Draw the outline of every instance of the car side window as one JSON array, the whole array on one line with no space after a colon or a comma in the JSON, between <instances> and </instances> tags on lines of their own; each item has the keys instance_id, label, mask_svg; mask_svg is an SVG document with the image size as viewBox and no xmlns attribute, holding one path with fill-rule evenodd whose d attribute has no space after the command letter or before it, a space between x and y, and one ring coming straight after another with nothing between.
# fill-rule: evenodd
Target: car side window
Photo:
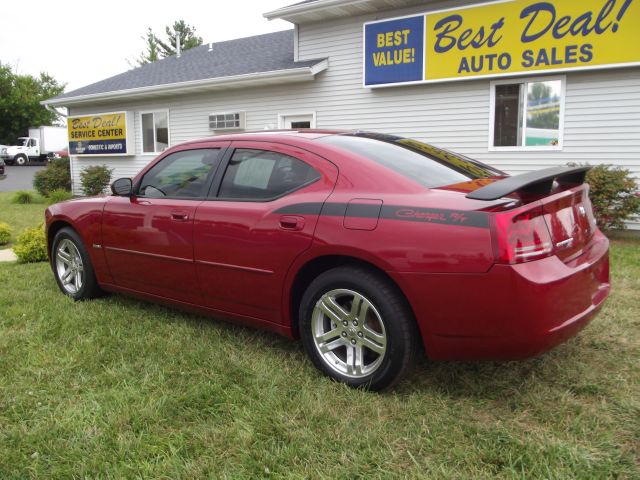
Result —
<instances>
[{"instance_id":1,"label":"car side window","mask_svg":"<svg viewBox=\"0 0 640 480\"><path fill-rule=\"evenodd\" d=\"M196 198L205 196L209 177L219 163L220 149L196 149L172 153L151 168L144 176L138 190L138 196L149 198Z\"/></svg>"},{"instance_id":2,"label":"car side window","mask_svg":"<svg viewBox=\"0 0 640 480\"><path fill-rule=\"evenodd\" d=\"M220 187L218 198L259 201L273 199L320 179L320 175L317 171L303 161L287 155L276 152L254 149L236 149L231 157Z\"/></svg>"}]
</instances>

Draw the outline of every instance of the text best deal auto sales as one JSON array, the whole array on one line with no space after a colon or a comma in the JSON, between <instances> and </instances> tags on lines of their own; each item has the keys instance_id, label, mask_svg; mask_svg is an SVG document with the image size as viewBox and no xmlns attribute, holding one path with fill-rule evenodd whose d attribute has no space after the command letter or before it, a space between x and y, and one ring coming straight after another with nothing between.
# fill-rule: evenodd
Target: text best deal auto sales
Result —
<instances>
[{"instance_id":1,"label":"text best deal auto sales","mask_svg":"<svg viewBox=\"0 0 640 480\"><path fill-rule=\"evenodd\" d=\"M588 11L575 18L568 16L557 17L555 6L545 1L528 6L521 11L520 18L528 20L519 40L524 44L532 43L545 35L552 35L555 40L568 36L587 38L591 35L602 35L608 31L617 32L621 20L632 0L626 0L612 21L616 0L608 0L599 13ZM479 48L483 46L494 47L502 40L500 33L505 24L505 17L501 18L488 28L482 27L477 31L470 29L463 29L463 18L459 15L451 15L439 21L435 26L437 33L434 48L437 53L444 53L454 48L461 50L469 48ZM537 50L527 49L522 52L521 65L525 68L581 62L588 63L593 60L593 45L589 43L567 45L561 49L554 47L550 49L542 48ZM459 65L458 73L487 70L508 70L513 61L510 53L504 52L462 58Z\"/></svg>"},{"instance_id":2,"label":"text best deal auto sales","mask_svg":"<svg viewBox=\"0 0 640 480\"><path fill-rule=\"evenodd\" d=\"M71 126L70 139L78 139L107 138L119 137L124 135L123 129L116 126L120 124L121 115L118 115L106 120L99 116L89 119L83 119L77 118L71 120Z\"/></svg>"},{"instance_id":3,"label":"text best deal auto sales","mask_svg":"<svg viewBox=\"0 0 640 480\"><path fill-rule=\"evenodd\" d=\"M513 0L427 13L419 16L377 21L365 24L365 85L377 85L410 82L438 81L463 77L492 76L535 71L603 67L607 65L622 65L640 64L640 30L634 20L640 19L639 0L591 0L586 2L571 0L534 1L528 0Z\"/></svg>"}]
</instances>

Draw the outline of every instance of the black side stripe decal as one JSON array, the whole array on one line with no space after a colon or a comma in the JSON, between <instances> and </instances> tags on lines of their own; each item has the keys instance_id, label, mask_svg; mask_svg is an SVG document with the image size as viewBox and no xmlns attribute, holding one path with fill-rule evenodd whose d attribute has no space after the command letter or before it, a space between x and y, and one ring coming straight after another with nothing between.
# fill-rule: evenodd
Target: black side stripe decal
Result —
<instances>
[{"instance_id":1,"label":"black side stripe decal","mask_svg":"<svg viewBox=\"0 0 640 480\"><path fill-rule=\"evenodd\" d=\"M288 205L277 210L273 213L281 214L294 215L319 215L322 209L323 203L300 203L298 204L294 204Z\"/></svg>"},{"instance_id":2,"label":"black side stripe decal","mask_svg":"<svg viewBox=\"0 0 640 480\"><path fill-rule=\"evenodd\" d=\"M408 206L384 205L380 211L380 206L368 204L326 203L301 203L286 206L277 210L277 214L335 216L344 217L347 213L348 206L348 216L355 217L373 218L378 217L392 220L451 225L456 225L480 228L489 228L488 215L484 212L429 208L423 208Z\"/></svg>"},{"instance_id":3,"label":"black side stripe decal","mask_svg":"<svg viewBox=\"0 0 640 480\"><path fill-rule=\"evenodd\" d=\"M399 220L430 223L466 226L470 227L485 228L489 228L489 223L487 214L483 212L451 210L447 209L431 209L401 206L383 206L381 216L385 218Z\"/></svg>"}]
</instances>

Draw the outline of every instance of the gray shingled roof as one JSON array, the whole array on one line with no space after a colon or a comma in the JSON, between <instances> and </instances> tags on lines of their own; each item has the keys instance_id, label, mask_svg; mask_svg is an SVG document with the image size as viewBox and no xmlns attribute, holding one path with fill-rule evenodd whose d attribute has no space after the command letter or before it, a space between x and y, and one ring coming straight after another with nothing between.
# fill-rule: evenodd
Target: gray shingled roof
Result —
<instances>
[{"instance_id":1,"label":"gray shingled roof","mask_svg":"<svg viewBox=\"0 0 640 480\"><path fill-rule=\"evenodd\" d=\"M305 0L289 5L286 7L284 8L292 7L298 5L320 1L321 0Z\"/></svg>"},{"instance_id":2,"label":"gray shingled roof","mask_svg":"<svg viewBox=\"0 0 640 480\"><path fill-rule=\"evenodd\" d=\"M50 100L54 100L147 87L255 73L285 70L307 67L317 64L320 60L294 62L294 43L293 30L272 33L215 43L211 52L207 44L184 51L180 58L170 57L142 66L101 81L60 95Z\"/></svg>"}]
</instances>

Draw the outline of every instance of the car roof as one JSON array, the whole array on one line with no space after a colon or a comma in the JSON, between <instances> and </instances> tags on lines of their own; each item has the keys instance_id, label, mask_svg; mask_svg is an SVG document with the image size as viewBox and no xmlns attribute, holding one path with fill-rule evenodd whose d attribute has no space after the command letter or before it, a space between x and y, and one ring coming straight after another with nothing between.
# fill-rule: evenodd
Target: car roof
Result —
<instances>
[{"instance_id":1,"label":"car roof","mask_svg":"<svg viewBox=\"0 0 640 480\"><path fill-rule=\"evenodd\" d=\"M352 133L356 132L355 130L319 129L282 129L278 130L261 130L238 133L218 135L196 139L181 143L180 145L190 145L204 143L214 141L263 141L268 138L270 140L290 140L294 138L300 140L314 140L326 136Z\"/></svg>"}]
</instances>

